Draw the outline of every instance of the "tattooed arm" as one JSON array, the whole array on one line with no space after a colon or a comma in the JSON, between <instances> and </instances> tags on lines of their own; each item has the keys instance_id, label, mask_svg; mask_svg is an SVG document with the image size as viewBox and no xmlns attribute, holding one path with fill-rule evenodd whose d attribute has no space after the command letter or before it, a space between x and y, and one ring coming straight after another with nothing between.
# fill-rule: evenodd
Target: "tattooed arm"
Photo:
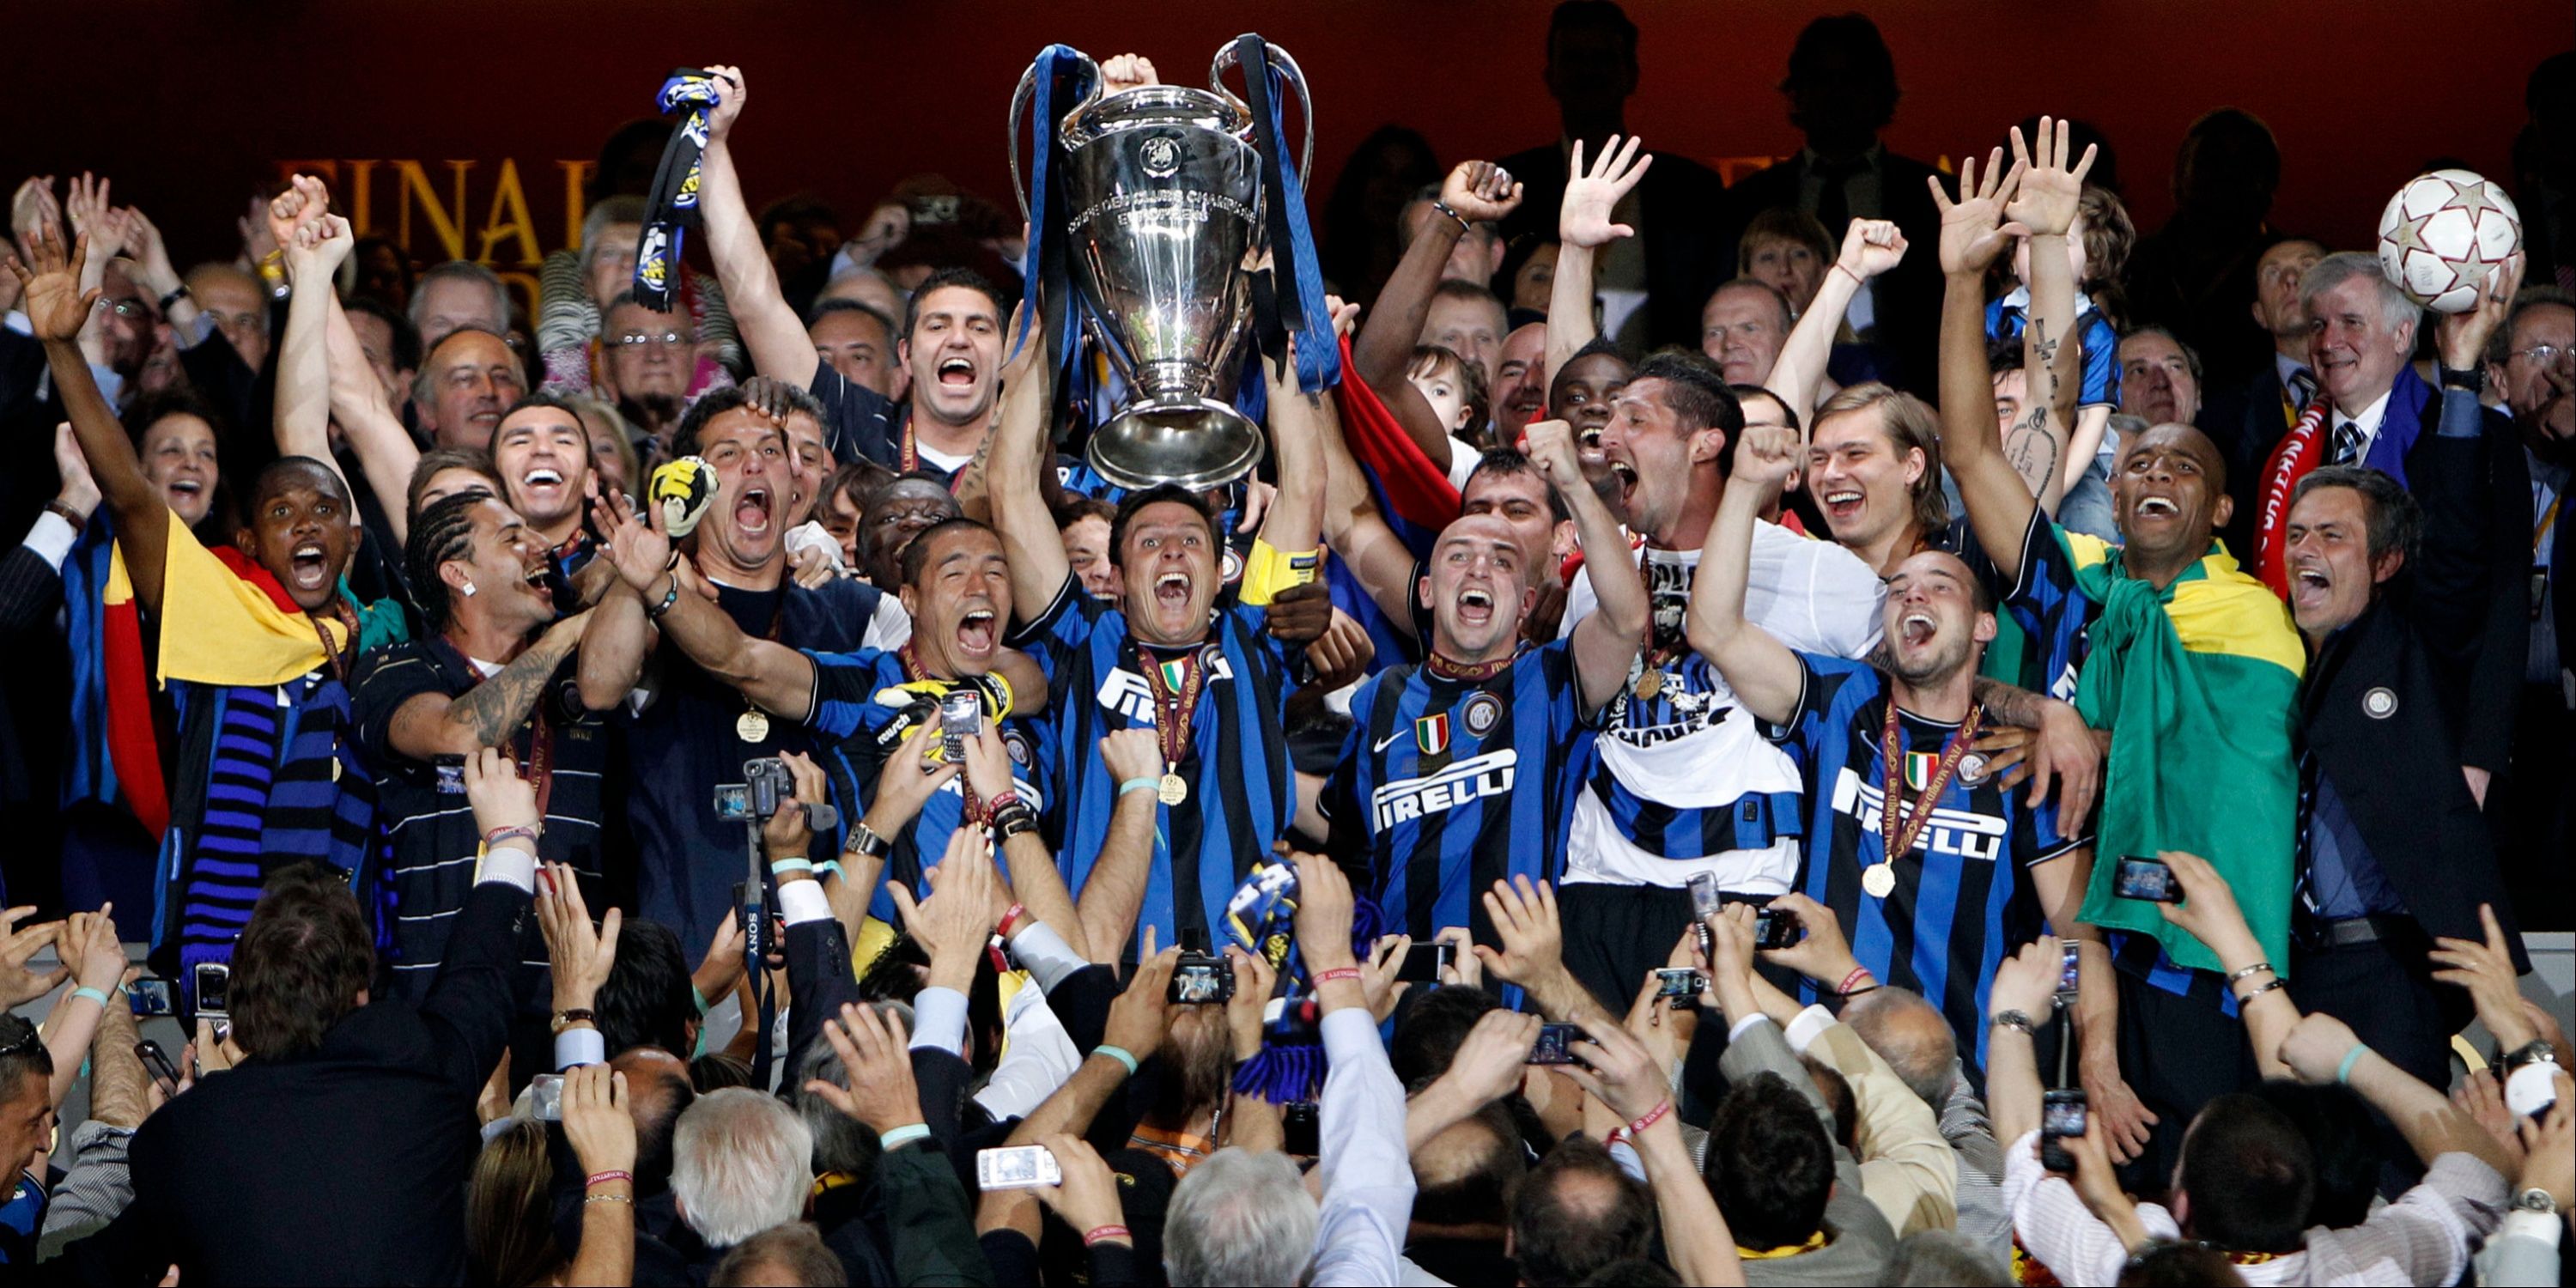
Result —
<instances>
[{"instance_id":1,"label":"tattooed arm","mask_svg":"<svg viewBox=\"0 0 2576 1288\"><path fill-rule=\"evenodd\" d=\"M2063 493L2075 399L2080 392L2077 370L2080 346L2074 342L2077 306L2075 282L2066 244L2094 154L2089 148L2080 163L2071 159L2067 124L2043 117L2028 165L2005 214L2028 229L2031 307L2024 335L2025 365L2029 389L2024 416L2006 431L2005 453L2042 508L2054 516ZM2018 130L2012 135L2017 161L2026 155Z\"/></svg>"},{"instance_id":2,"label":"tattooed arm","mask_svg":"<svg viewBox=\"0 0 2576 1288\"><path fill-rule=\"evenodd\" d=\"M395 711L387 734L393 749L402 755L424 761L441 754L468 755L481 748L501 746L527 718L563 660L579 646L589 615L587 611L558 621L508 665L460 697L430 693L416 694Z\"/></svg>"}]
</instances>

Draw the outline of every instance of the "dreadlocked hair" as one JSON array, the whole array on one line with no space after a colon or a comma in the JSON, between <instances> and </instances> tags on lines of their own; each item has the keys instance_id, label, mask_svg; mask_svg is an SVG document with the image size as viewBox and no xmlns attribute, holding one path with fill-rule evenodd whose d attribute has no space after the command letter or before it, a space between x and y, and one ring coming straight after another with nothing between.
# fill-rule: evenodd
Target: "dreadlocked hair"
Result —
<instances>
[{"instance_id":1,"label":"dreadlocked hair","mask_svg":"<svg viewBox=\"0 0 2576 1288\"><path fill-rule=\"evenodd\" d=\"M451 594L439 574L441 564L467 556L473 535L473 512L477 506L494 498L494 493L479 487L444 496L423 509L411 526L405 550L405 576L431 633L446 629L453 609Z\"/></svg>"}]
</instances>

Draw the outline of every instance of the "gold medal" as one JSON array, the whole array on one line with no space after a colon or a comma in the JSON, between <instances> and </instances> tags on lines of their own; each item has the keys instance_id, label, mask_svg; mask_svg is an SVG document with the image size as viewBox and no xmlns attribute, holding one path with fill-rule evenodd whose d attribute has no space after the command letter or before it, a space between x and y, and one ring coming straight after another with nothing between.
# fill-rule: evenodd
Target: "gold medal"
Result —
<instances>
[{"instance_id":1,"label":"gold medal","mask_svg":"<svg viewBox=\"0 0 2576 1288\"><path fill-rule=\"evenodd\" d=\"M770 730L770 721L766 713L755 707L747 710L737 718L735 729L738 739L745 743L756 744L767 740Z\"/></svg>"},{"instance_id":2,"label":"gold medal","mask_svg":"<svg viewBox=\"0 0 2576 1288\"><path fill-rule=\"evenodd\" d=\"M1892 864L1882 862L1865 868L1862 875L1862 887L1872 898L1885 899L1895 891L1897 883Z\"/></svg>"},{"instance_id":3,"label":"gold medal","mask_svg":"<svg viewBox=\"0 0 2576 1288\"><path fill-rule=\"evenodd\" d=\"M1632 694L1639 700L1651 700L1659 694L1664 685L1665 677L1660 667L1647 667L1640 672L1632 686Z\"/></svg>"},{"instance_id":4,"label":"gold medal","mask_svg":"<svg viewBox=\"0 0 2576 1288\"><path fill-rule=\"evenodd\" d=\"M1188 785L1181 775L1174 771L1167 773L1160 779L1158 797L1163 805L1176 807L1184 803L1188 796Z\"/></svg>"}]
</instances>

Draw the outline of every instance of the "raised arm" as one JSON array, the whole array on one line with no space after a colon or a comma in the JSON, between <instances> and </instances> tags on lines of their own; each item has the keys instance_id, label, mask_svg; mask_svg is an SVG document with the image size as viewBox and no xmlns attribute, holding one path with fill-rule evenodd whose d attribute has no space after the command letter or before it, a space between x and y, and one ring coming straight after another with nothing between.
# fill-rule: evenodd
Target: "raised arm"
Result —
<instances>
[{"instance_id":1,"label":"raised arm","mask_svg":"<svg viewBox=\"0 0 2576 1288\"><path fill-rule=\"evenodd\" d=\"M987 476L993 524L1003 544L1011 575L1014 616L1021 624L1034 621L1047 610L1071 574L1060 534L1048 506L1047 424L1052 402L1049 327L1043 319L1030 319L1028 332L1004 364L998 420L990 437ZM1015 311L1010 335L1019 337L1021 315Z\"/></svg>"},{"instance_id":2,"label":"raised arm","mask_svg":"<svg viewBox=\"0 0 2576 1288\"><path fill-rule=\"evenodd\" d=\"M1799 434L1785 425L1747 426L1736 450L1735 464L1704 547L1687 611L1687 636L1692 647L1719 669L1749 711L1765 721L1784 722L1794 713L1804 686L1804 668L1790 649L1744 615L1755 526L1761 510L1775 500L1800 462Z\"/></svg>"},{"instance_id":3,"label":"raised arm","mask_svg":"<svg viewBox=\"0 0 2576 1288\"><path fill-rule=\"evenodd\" d=\"M2065 471L2073 429L2072 407L2079 394L2076 289L2065 245L2095 153L2092 147L2069 169L2069 123L2041 117L2034 153L2028 152L2017 127L2010 137L2022 178L2004 214L2024 227L2029 238L2031 307L2024 333L2025 368L2030 389L2024 416L2005 436L2004 453L2041 508L2054 514L2065 487Z\"/></svg>"},{"instance_id":4,"label":"raised arm","mask_svg":"<svg viewBox=\"0 0 2576 1288\"><path fill-rule=\"evenodd\" d=\"M1319 439L1328 421L1338 427L1338 410L1329 393L1304 394L1298 388L1291 345L1288 358L1274 363L1265 359L1271 443L1279 478L1278 493L1264 517L1259 537L1273 549L1284 554L1306 553L1318 549L1325 501L1325 484Z\"/></svg>"},{"instance_id":5,"label":"raised arm","mask_svg":"<svg viewBox=\"0 0 2576 1288\"><path fill-rule=\"evenodd\" d=\"M1337 408L1321 422L1315 437L1325 484L1323 503L1323 538L1337 559L1351 570L1391 627L1411 635L1414 554L1393 531L1374 502L1367 478L1349 446ZM1357 306L1343 304L1337 297L1327 297L1338 333L1346 334L1357 315Z\"/></svg>"},{"instance_id":6,"label":"raised arm","mask_svg":"<svg viewBox=\"0 0 2576 1288\"><path fill-rule=\"evenodd\" d=\"M339 426L386 515L396 542L407 541L409 486L421 455L418 445L400 419L376 375L339 300L334 295L326 301L327 323L324 339L328 356L330 414Z\"/></svg>"},{"instance_id":7,"label":"raised arm","mask_svg":"<svg viewBox=\"0 0 2576 1288\"><path fill-rule=\"evenodd\" d=\"M404 701L392 715L386 738L398 753L424 762L443 754L470 755L481 749L500 746L511 737L539 702L560 664L576 650L591 615L589 610L557 621L516 659L463 695L452 698L436 692L419 693Z\"/></svg>"},{"instance_id":8,"label":"raised arm","mask_svg":"<svg viewBox=\"0 0 2576 1288\"><path fill-rule=\"evenodd\" d=\"M320 181L297 175L289 190L270 201L269 217L294 289L281 344L277 347L273 427L279 454L316 459L341 475L341 468L329 445L331 382L326 333L334 298L333 275L349 253L354 241L347 220L329 214ZM356 488L343 474L342 483L355 496Z\"/></svg>"},{"instance_id":9,"label":"raised arm","mask_svg":"<svg viewBox=\"0 0 2576 1288\"><path fill-rule=\"evenodd\" d=\"M1635 234L1632 226L1610 223L1611 213L1653 162L1653 155L1641 153L1641 139L1631 135L1624 142L1614 134L1586 166L1582 142L1574 144L1559 218L1559 255L1552 282L1545 338L1542 390L1551 389L1559 370L1598 335L1594 319L1595 259L1601 247Z\"/></svg>"},{"instance_id":10,"label":"raised arm","mask_svg":"<svg viewBox=\"0 0 2576 1288\"><path fill-rule=\"evenodd\" d=\"M591 611L591 620L577 649L577 689L585 709L606 712L632 692L658 637L648 620L640 594L620 578L609 584ZM594 506L622 512L623 501L602 498Z\"/></svg>"},{"instance_id":11,"label":"raised arm","mask_svg":"<svg viewBox=\"0 0 2576 1288\"><path fill-rule=\"evenodd\" d=\"M55 388L116 527L118 542L138 602L146 612L157 613L161 605L169 515L164 495L146 478L133 444L99 390L76 341L100 292L78 290L77 283L88 253L88 238L78 238L67 257L59 233L48 224L38 226L27 248L32 267L12 257L8 263L23 292L21 307L43 347Z\"/></svg>"},{"instance_id":12,"label":"raised arm","mask_svg":"<svg viewBox=\"0 0 2576 1288\"><path fill-rule=\"evenodd\" d=\"M650 507L642 520L604 499L592 511L625 590L637 597L652 626L669 636L692 661L767 710L787 719L803 721L811 712L815 681L813 662L796 648L747 635L729 616L697 590L697 577L685 559L673 564L671 548L658 507Z\"/></svg>"},{"instance_id":13,"label":"raised arm","mask_svg":"<svg viewBox=\"0 0 2576 1288\"><path fill-rule=\"evenodd\" d=\"M2227 882L2206 860L2192 854L2168 851L2157 855L2172 871L2184 894L2181 903L2158 903L2157 909L2167 920L2196 937L2218 957L2228 976L2262 1077L2278 1077L2287 1071L2280 1057L2283 1041L2302 1018L2273 965L2263 958L2261 946L2247 924ZM1999 1138L2010 1139L1998 1117Z\"/></svg>"},{"instance_id":14,"label":"raised arm","mask_svg":"<svg viewBox=\"0 0 2576 1288\"><path fill-rule=\"evenodd\" d=\"M1619 523L1583 476L1570 425L1563 420L1544 420L1526 426L1526 452L1572 512L1583 549L1607 554L1588 563L1598 603L1597 611L1578 622L1571 637L1571 649L1581 689L1581 708L1588 717L1610 701L1628 678L1651 624L1651 606L1636 564L1625 557L1625 538ZM1538 580L1536 569L1524 569L1524 576Z\"/></svg>"},{"instance_id":15,"label":"raised arm","mask_svg":"<svg viewBox=\"0 0 2576 1288\"><path fill-rule=\"evenodd\" d=\"M708 114L708 138L701 157L699 198L701 222L708 250L730 311L755 371L802 388L813 380L819 362L811 337L783 296L741 188L729 147L729 135L747 100L747 84L740 68L712 63L707 68L719 101Z\"/></svg>"},{"instance_id":16,"label":"raised arm","mask_svg":"<svg viewBox=\"0 0 2576 1288\"><path fill-rule=\"evenodd\" d=\"M2005 173L2000 148L1991 151L1981 185L1973 158L1962 159L1959 176L1960 200L1951 201L1936 175L1926 180L1941 215L1940 258L1946 282L1939 337L1939 419L1943 460L1959 486L1974 534L2007 582L2017 577L2023 542L2036 504L2032 490L2005 456L1992 413L1993 383L1982 321L1985 270L2022 230L2019 225L2000 225L2005 201L2023 177L2020 163Z\"/></svg>"},{"instance_id":17,"label":"raised arm","mask_svg":"<svg viewBox=\"0 0 2576 1288\"><path fill-rule=\"evenodd\" d=\"M1782 346L1765 386L1788 407L1793 421L1812 430L1811 412L1827 373L1833 344L1851 300L1864 282L1898 266L1909 246L1897 224L1884 220L1853 220L1846 230L1839 256Z\"/></svg>"},{"instance_id":18,"label":"raised arm","mask_svg":"<svg viewBox=\"0 0 2576 1288\"><path fill-rule=\"evenodd\" d=\"M2518 1173L2520 1160L2505 1150L2501 1142L2447 1096L2369 1049L2342 1020L2321 1013L2302 1017L2278 1047L2278 1060L2309 1086L2345 1082L2399 1131L2427 1167L2445 1153L2467 1153L2508 1177Z\"/></svg>"},{"instance_id":19,"label":"raised arm","mask_svg":"<svg viewBox=\"0 0 2576 1288\"><path fill-rule=\"evenodd\" d=\"M1090 959L1097 964L1119 962L1130 936L1134 934L1147 880L1153 862L1161 811L1158 796L1151 790L1124 791L1124 783L1158 777L1165 767L1156 735L1151 728L1128 728L1106 735L1097 747L1112 778L1121 784L1099 857L1080 891L1077 914Z\"/></svg>"},{"instance_id":20,"label":"raised arm","mask_svg":"<svg viewBox=\"0 0 2576 1288\"><path fill-rule=\"evenodd\" d=\"M1471 221L1497 222L1511 213L1521 201L1521 186L1491 162L1466 161L1453 168L1444 180L1439 201L1445 208L1407 248L1352 343L1352 359L1359 374L1389 408L1403 428L1437 468L1445 471L1450 467L1449 427L1441 424L1429 403L1405 376L1448 259Z\"/></svg>"}]
</instances>

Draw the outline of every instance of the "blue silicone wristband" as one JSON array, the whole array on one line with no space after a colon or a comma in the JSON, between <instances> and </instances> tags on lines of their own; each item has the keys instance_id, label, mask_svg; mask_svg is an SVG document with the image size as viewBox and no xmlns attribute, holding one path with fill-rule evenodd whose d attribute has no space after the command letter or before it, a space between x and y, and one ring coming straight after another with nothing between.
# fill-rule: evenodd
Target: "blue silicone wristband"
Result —
<instances>
[{"instance_id":1,"label":"blue silicone wristband","mask_svg":"<svg viewBox=\"0 0 2576 1288\"><path fill-rule=\"evenodd\" d=\"M881 1150L888 1152L917 1140L925 1139L933 1135L927 1124L915 1123L888 1130L881 1134Z\"/></svg>"},{"instance_id":2,"label":"blue silicone wristband","mask_svg":"<svg viewBox=\"0 0 2576 1288\"><path fill-rule=\"evenodd\" d=\"M1149 776L1129 779L1122 783L1118 793L1121 797L1139 791L1159 791L1161 783L1159 778Z\"/></svg>"},{"instance_id":3,"label":"blue silicone wristband","mask_svg":"<svg viewBox=\"0 0 2576 1288\"><path fill-rule=\"evenodd\" d=\"M95 1001L104 1009L108 1007L110 1000L108 994L101 990L94 988L83 986L72 990L69 996L75 998L87 997Z\"/></svg>"},{"instance_id":4,"label":"blue silicone wristband","mask_svg":"<svg viewBox=\"0 0 2576 1288\"><path fill-rule=\"evenodd\" d=\"M2335 1082L2340 1085L2348 1085L2349 1075L2361 1057L2369 1050L2365 1043L2356 1042L2342 1059L2336 1072Z\"/></svg>"},{"instance_id":5,"label":"blue silicone wristband","mask_svg":"<svg viewBox=\"0 0 2576 1288\"><path fill-rule=\"evenodd\" d=\"M769 864L773 874L800 871L810 873L815 870L815 865L810 860L800 857L791 857L774 860Z\"/></svg>"},{"instance_id":6,"label":"blue silicone wristband","mask_svg":"<svg viewBox=\"0 0 2576 1288\"><path fill-rule=\"evenodd\" d=\"M1121 1047L1104 1043L1095 1047L1092 1054L1109 1056L1124 1065L1129 1075L1133 1076L1138 1071L1139 1061L1134 1055Z\"/></svg>"}]
</instances>

